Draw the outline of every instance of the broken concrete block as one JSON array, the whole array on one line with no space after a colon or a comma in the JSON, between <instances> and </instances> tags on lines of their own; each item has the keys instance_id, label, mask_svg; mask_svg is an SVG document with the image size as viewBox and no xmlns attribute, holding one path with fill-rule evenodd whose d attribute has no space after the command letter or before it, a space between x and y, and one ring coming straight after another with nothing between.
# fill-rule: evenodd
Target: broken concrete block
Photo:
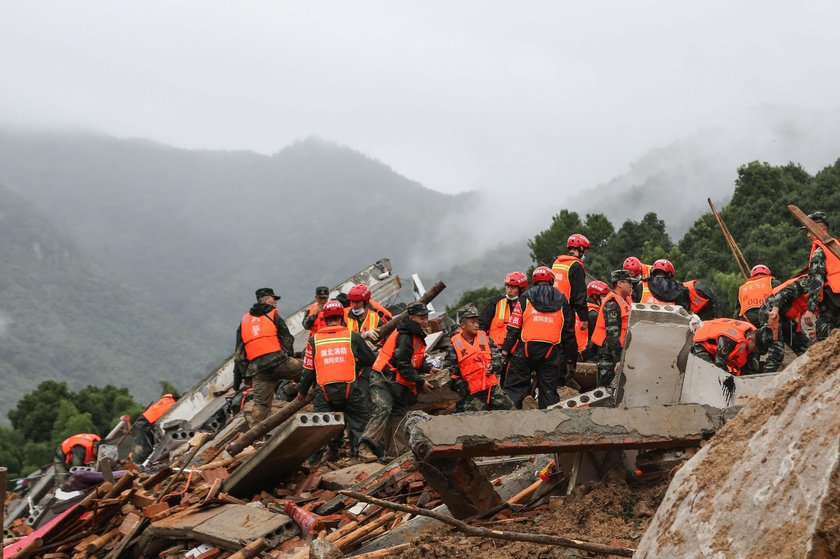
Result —
<instances>
[{"instance_id":1,"label":"broken concrete block","mask_svg":"<svg viewBox=\"0 0 840 559\"><path fill-rule=\"evenodd\" d=\"M274 431L266 442L249 458L234 471L224 484L224 491L237 496L245 496L264 489L272 489L279 482L295 472L302 463L344 429L343 413L319 413L299 413L285 422Z\"/></svg>"},{"instance_id":2,"label":"broken concrete block","mask_svg":"<svg viewBox=\"0 0 840 559\"><path fill-rule=\"evenodd\" d=\"M347 489L366 479L383 468L382 464L374 463L361 463L338 470L325 473L321 476L321 487L332 490Z\"/></svg>"},{"instance_id":3,"label":"broken concrete block","mask_svg":"<svg viewBox=\"0 0 840 559\"><path fill-rule=\"evenodd\" d=\"M679 470L633 557L641 559L659 557L704 558L791 557L826 558L840 556L840 531L838 527L840 495L840 413L836 410L840 396L840 331L836 331L829 339L813 347L806 355L796 360L756 399L750 402L702 449Z\"/></svg>"},{"instance_id":4,"label":"broken concrete block","mask_svg":"<svg viewBox=\"0 0 840 559\"><path fill-rule=\"evenodd\" d=\"M310 543L309 550L309 559L343 559L343 553L329 541L317 538Z\"/></svg>"}]
</instances>

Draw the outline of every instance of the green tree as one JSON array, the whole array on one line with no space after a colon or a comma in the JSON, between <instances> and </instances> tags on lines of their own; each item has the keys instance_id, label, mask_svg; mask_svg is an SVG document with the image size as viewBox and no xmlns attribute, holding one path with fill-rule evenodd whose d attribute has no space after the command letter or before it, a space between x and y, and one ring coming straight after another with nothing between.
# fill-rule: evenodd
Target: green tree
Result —
<instances>
[{"instance_id":1,"label":"green tree","mask_svg":"<svg viewBox=\"0 0 840 559\"><path fill-rule=\"evenodd\" d=\"M142 411L143 407L137 403L125 387L120 388L109 384L102 387L89 385L71 396L70 400L79 412L89 414L98 432L106 435L117 422L121 416L126 414L133 417Z\"/></svg>"},{"instance_id":2,"label":"green tree","mask_svg":"<svg viewBox=\"0 0 840 559\"><path fill-rule=\"evenodd\" d=\"M480 313L484 307L488 304L493 297L505 292L499 288L487 287L483 287L472 290L468 290L464 292L459 300L452 306L446 306L446 312L454 321L458 309L467 304L474 304Z\"/></svg>"},{"instance_id":3,"label":"green tree","mask_svg":"<svg viewBox=\"0 0 840 559\"><path fill-rule=\"evenodd\" d=\"M9 418L13 426L26 440L36 442L47 442L51 440L51 434L59 409L59 403L65 400L71 400L71 394L65 382L57 382L49 380L40 383L36 389L21 398L14 409L9 412Z\"/></svg>"},{"instance_id":4,"label":"green tree","mask_svg":"<svg viewBox=\"0 0 840 559\"><path fill-rule=\"evenodd\" d=\"M159 381L161 388L161 395L168 394L172 394L175 399L180 398L180 392L170 381L166 380L161 380Z\"/></svg>"},{"instance_id":5,"label":"green tree","mask_svg":"<svg viewBox=\"0 0 840 559\"><path fill-rule=\"evenodd\" d=\"M56 417L51 432L51 439L54 445L57 445L67 438L75 434L82 433L89 433L100 434L90 415L92 414L85 412L80 412L72 402L69 400L63 400L59 403Z\"/></svg>"},{"instance_id":6,"label":"green tree","mask_svg":"<svg viewBox=\"0 0 840 559\"><path fill-rule=\"evenodd\" d=\"M13 478L22 475L24 462L24 446L26 443L25 438L17 431L7 426L0 425L0 464L8 468L8 477Z\"/></svg>"}]
</instances>

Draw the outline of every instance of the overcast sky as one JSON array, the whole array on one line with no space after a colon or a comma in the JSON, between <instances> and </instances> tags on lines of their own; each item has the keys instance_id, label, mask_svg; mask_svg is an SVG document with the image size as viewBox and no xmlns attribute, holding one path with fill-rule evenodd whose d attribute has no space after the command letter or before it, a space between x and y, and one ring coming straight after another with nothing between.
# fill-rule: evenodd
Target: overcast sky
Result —
<instances>
[{"instance_id":1,"label":"overcast sky","mask_svg":"<svg viewBox=\"0 0 840 559\"><path fill-rule=\"evenodd\" d=\"M119 136L143 137L182 147L249 149L269 154L296 140L312 135L346 144L391 165L396 171L446 193L478 188L513 189L519 194L537 186L592 186L620 174L640 155L753 106L769 104L818 109L837 109L840 89L840 2L679 2L675 1L553 2L362 1L248 2L183 1L45 2L0 0L0 120L41 124L80 125Z\"/></svg>"}]
</instances>

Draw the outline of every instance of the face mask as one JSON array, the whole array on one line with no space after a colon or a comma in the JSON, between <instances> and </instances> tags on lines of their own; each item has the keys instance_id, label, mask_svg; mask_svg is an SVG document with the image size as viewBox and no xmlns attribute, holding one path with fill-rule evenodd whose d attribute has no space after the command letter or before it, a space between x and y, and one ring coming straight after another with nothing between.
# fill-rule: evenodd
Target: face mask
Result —
<instances>
[{"instance_id":1,"label":"face mask","mask_svg":"<svg viewBox=\"0 0 840 559\"><path fill-rule=\"evenodd\" d=\"M352 309L351 311L354 315L358 316L363 315L366 309L363 307L359 309Z\"/></svg>"},{"instance_id":2,"label":"face mask","mask_svg":"<svg viewBox=\"0 0 840 559\"><path fill-rule=\"evenodd\" d=\"M514 296L508 295L507 296L508 300L510 301L514 301L518 300L519 296L519 295Z\"/></svg>"}]
</instances>

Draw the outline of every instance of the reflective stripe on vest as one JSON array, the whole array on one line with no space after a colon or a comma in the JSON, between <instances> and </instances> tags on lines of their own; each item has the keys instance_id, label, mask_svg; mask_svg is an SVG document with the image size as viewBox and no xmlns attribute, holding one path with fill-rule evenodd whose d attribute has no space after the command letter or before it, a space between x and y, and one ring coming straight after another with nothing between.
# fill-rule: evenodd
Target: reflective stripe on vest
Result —
<instances>
[{"instance_id":1,"label":"reflective stripe on vest","mask_svg":"<svg viewBox=\"0 0 840 559\"><path fill-rule=\"evenodd\" d=\"M498 384L498 380L495 374L487 374L487 365L491 364L492 358L488 335L483 331L479 331L472 344L466 341L460 333L450 338L457 357L459 370L463 379L468 385L470 394L481 392Z\"/></svg>"},{"instance_id":2,"label":"reflective stripe on vest","mask_svg":"<svg viewBox=\"0 0 840 559\"><path fill-rule=\"evenodd\" d=\"M747 334L751 331L757 329L751 323L732 319L714 319L705 321L700 328L696 331L693 339L694 343L701 343L708 353L715 357L717 353L717 342L719 337L725 337L737 343L736 348L729 354L727 362L728 366L736 370L736 374L740 374L740 371L746 364L750 355L747 350Z\"/></svg>"},{"instance_id":3,"label":"reflective stripe on vest","mask_svg":"<svg viewBox=\"0 0 840 559\"><path fill-rule=\"evenodd\" d=\"M386 372L386 368L395 373L395 378L396 382L410 388L415 395L417 392L416 384L405 379L393 365L392 361L397 339L400 334L396 329L388 337L378 355L372 369L381 373ZM413 350L411 361L412 366L418 370L422 365L425 357L425 350L426 346L423 338L411 335Z\"/></svg>"},{"instance_id":4,"label":"reflective stripe on vest","mask_svg":"<svg viewBox=\"0 0 840 559\"><path fill-rule=\"evenodd\" d=\"M351 331L360 332L360 333L374 330L379 327L380 319L378 314L370 309L366 309L366 313L365 316L361 322L355 318L351 311L351 307L350 308L345 309L345 321L348 327Z\"/></svg>"},{"instance_id":5,"label":"reflective stripe on vest","mask_svg":"<svg viewBox=\"0 0 840 559\"><path fill-rule=\"evenodd\" d=\"M746 312L752 309L760 307L773 292L772 281L772 276L761 276L756 278L752 278L746 281L739 289L740 316L744 316Z\"/></svg>"},{"instance_id":6,"label":"reflective stripe on vest","mask_svg":"<svg viewBox=\"0 0 840 559\"><path fill-rule=\"evenodd\" d=\"M564 322L564 318L562 309L554 312L544 313L536 310L532 303L528 303L522 317L522 321L521 338L523 342L543 342L553 344L559 343L561 339Z\"/></svg>"},{"instance_id":7,"label":"reflective stripe on vest","mask_svg":"<svg viewBox=\"0 0 840 559\"><path fill-rule=\"evenodd\" d=\"M801 317L807 310L808 293L805 291L791 302L790 307L784 315L795 322L796 330L799 331L801 327L799 320ZM806 275L802 275L791 279L781 284L772 290L772 294L776 295L786 288L801 280Z\"/></svg>"},{"instance_id":8,"label":"reflective stripe on vest","mask_svg":"<svg viewBox=\"0 0 840 559\"><path fill-rule=\"evenodd\" d=\"M498 345L501 346L506 336L508 324L511 312L510 306L507 297L502 297L496 304L494 316L489 326L488 336Z\"/></svg>"},{"instance_id":9,"label":"reflective stripe on vest","mask_svg":"<svg viewBox=\"0 0 840 559\"><path fill-rule=\"evenodd\" d=\"M642 268L641 277L642 280L646 280L649 279L650 275L651 265L647 264L642 264Z\"/></svg>"},{"instance_id":10,"label":"reflective stripe on vest","mask_svg":"<svg viewBox=\"0 0 840 559\"><path fill-rule=\"evenodd\" d=\"M313 335L314 349L313 358L317 384L321 386L341 382L350 383L356 380L356 365L351 343L351 333L349 329L343 326L330 326L323 328Z\"/></svg>"},{"instance_id":11,"label":"reflective stripe on vest","mask_svg":"<svg viewBox=\"0 0 840 559\"><path fill-rule=\"evenodd\" d=\"M670 303L657 299L652 293L649 288L649 280L642 280L642 294L639 302L646 304L660 304L665 305Z\"/></svg>"},{"instance_id":12,"label":"reflective stripe on vest","mask_svg":"<svg viewBox=\"0 0 840 559\"><path fill-rule=\"evenodd\" d=\"M274 323L274 318L277 314L277 310L274 309L266 315L258 316L254 316L249 313L244 314L241 321L241 336L245 346L246 355L248 360L253 360L263 355L280 351L282 350L282 346L277 336L278 334L277 329Z\"/></svg>"},{"instance_id":13,"label":"reflective stripe on vest","mask_svg":"<svg viewBox=\"0 0 840 559\"><path fill-rule=\"evenodd\" d=\"M696 285L697 279L682 283L689 291L691 312L696 314L708 304L710 300L700 295L696 289Z\"/></svg>"},{"instance_id":14,"label":"reflective stripe on vest","mask_svg":"<svg viewBox=\"0 0 840 559\"><path fill-rule=\"evenodd\" d=\"M552 270L555 274L554 287L564 294L569 301L571 301L571 286L569 276L569 271L571 267L575 262L579 263L583 266L582 260L570 255L559 255L556 259L552 266Z\"/></svg>"},{"instance_id":15,"label":"reflective stripe on vest","mask_svg":"<svg viewBox=\"0 0 840 559\"><path fill-rule=\"evenodd\" d=\"M75 446L82 446L85 450L85 456L84 463L87 464L95 461L96 455L94 448L94 443L101 440L100 436L93 434L76 434L63 441L61 445L61 450L65 457L65 464L70 464L72 457L72 448Z\"/></svg>"},{"instance_id":16,"label":"reflective stripe on vest","mask_svg":"<svg viewBox=\"0 0 840 559\"><path fill-rule=\"evenodd\" d=\"M174 397L170 394L166 394L160 399L151 405L143 412L142 416L151 424L155 423L175 402Z\"/></svg>"},{"instance_id":17,"label":"reflective stripe on vest","mask_svg":"<svg viewBox=\"0 0 840 559\"><path fill-rule=\"evenodd\" d=\"M815 239L811 251L809 259L809 263L817 247L822 248L826 261L826 279L825 284L835 293L840 293L840 261L828 247L819 240ZM840 247L840 243L834 238L834 247Z\"/></svg>"},{"instance_id":18,"label":"reflective stripe on vest","mask_svg":"<svg viewBox=\"0 0 840 559\"><path fill-rule=\"evenodd\" d=\"M618 302L621 316L621 320L620 343L622 347L624 346L631 307L628 301L618 296L614 291L610 291L604 299L600 308L594 331L591 336L591 340L594 345L601 347L605 343L607 336L605 319L603 309L607 302L614 300Z\"/></svg>"},{"instance_id":19,"label":"reflective stripe on vest","mask_svg":"<svg viewBox=\"0 0 840 559\"><path fill-rule=\"evenodd\" d=\"M312 327L309 330L310 336L318 331L322 328L326 327L326 323L323 317L323 313L318 310L318 303L312 303L309 308L307 317L310 317L317 314L317 315Z\"/></svg>"}]
</instances>

